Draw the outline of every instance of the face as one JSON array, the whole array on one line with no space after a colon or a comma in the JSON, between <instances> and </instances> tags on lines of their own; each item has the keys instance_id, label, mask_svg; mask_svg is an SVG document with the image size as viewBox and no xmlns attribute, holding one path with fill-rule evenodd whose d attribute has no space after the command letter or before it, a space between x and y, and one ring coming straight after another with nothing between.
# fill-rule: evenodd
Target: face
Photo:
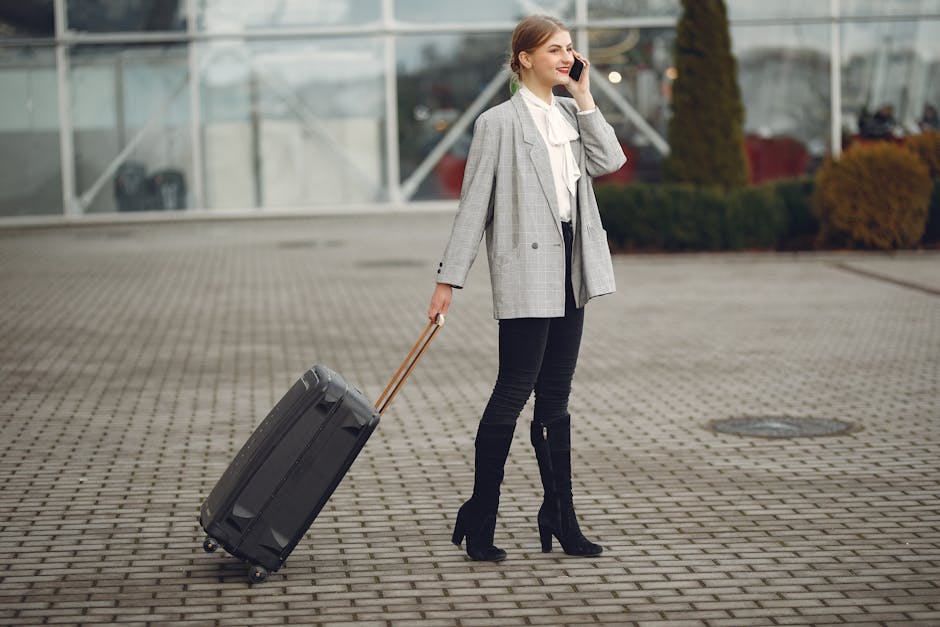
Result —
<instances>
[{"instance_id":1,"label":"face","mask_svg":"<svg viewBox=\"0 0 940 627\"><path fill-rule=\"evenodd\" d=\"M519 59L529 78L545 86L566 85L570 82L569 72L574 59L572 40L569 32L560 30L554 33L540 46L533 51L520 53Z\"/></svg>"}]
</instances>

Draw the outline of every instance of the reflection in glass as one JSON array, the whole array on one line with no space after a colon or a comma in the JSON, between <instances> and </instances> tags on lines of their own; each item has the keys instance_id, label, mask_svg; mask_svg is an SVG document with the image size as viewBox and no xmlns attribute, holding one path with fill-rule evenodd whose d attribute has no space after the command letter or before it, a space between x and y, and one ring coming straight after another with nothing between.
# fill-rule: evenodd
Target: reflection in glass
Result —
<instances>
[{"instance_id":1,"label":"reflection in glass","mask_svg":"<svg viewBox=\"0 0 940 627\"><path fill-rule=\"evenodd\" d=\"M200 30L215 32L224 32L287 28L294 29L342 25L361 25L379 21L381 17L381 0L280 0L276 2L263 2L244 0L199 0L197 4L197 23Z\"/></svg>"},{"instance_id":2,"label":"reflection in glass","mask_svg":"<svg viewBox=\"0 0 940 627\"><path fill-rule=\"evenodd\" d=\"M403 182L408 178L483 90L508 62L510 33L402 37L397 40L397 65L400 159L400 169ZM452 145L430 174L424 178L413 199L456 198L459 194L472 128L472 124L461 139ZM470 113L475 118L483 110L509 98L508 81L504 89L499 89L491 102L478 111Z\"/></svg>"},{"instance_id":3,"label":"reflection in glass","mask_svg":"<svg viewBox=\"0 0 940 627\"><path fill-rule=\"evenodd\" d=\"M84 212L160 210L178 210L189 206L187 188L192 179L188 87L188 58L185 44L168 46L82 46L71 50L71 96L75 159L76 192L85 204Z\"/></svg>"},{"instance_id":4,"label":"reflection in glass","mask_svg":"<svg viewBox=\"0 0 940 627\"><path fill-rule=\"evenodd\" d=\"M186 31L185 0L67 0L67 25L70 30L96 33L115 32L165 31Z\"/></svg>"},{"instance_id":5,"label":"reflection in glass","mask_svg":"<svg viewBox=\"0 0 940 627\"><path fill-rule=\"evenodd\" d=\"M7 38L52 38L55 34L54 11L53 3L45 0L11 0L4 2L0 2L0 39Z\"/></svg>"},{"instance_id":6,"label":"reflection in glass","mask_svg":"<svg viewBox=\"0 0 940 627\"><path fill-rule=\"evenodd\" d=\"M732 42L738 65L738 78L745 109L745 133L752 180L756 182L775 178L798 176L818 164L829 148L830 124L830 73L829 26L824 24L782 24L773 26L738 26L732 28Z\"/></svg>"},{"instance_id":7,"label":"reflection in glass","mask_svg":"<svg viewBox=\"0 0 940 627\"><path fill-rule=\"evenodd\" d=\"M853 17L874 16L904 16L930 14L937 15L940 11L940 0L840 0L840 15Z\"/></svg>"},{"instance_id":8,"label":"reflection in glass","mask_svg":"<svg viewBox=\"0 0 940 627\"><path fill-rule=\"evenodd\" d=\"M846 138L860 135L865 138L874 139L919 132L924 113L930 109L940 109L940 21L921 20L916 22L848 22L842 26L842 124Z\"/></svg>"},{"instance_id":9,"label":"reflection in glass","mask_svg":"<svg viewBox=\"0 0 940 627\"><path fill-rule=\"evenodd\" d=\"M207 201L210 208L287 207L386 200L384 149L385 110L383 46L380 39L350 39L267 41L254 42L220 41L200 46L199 54L202 71L202 92Z\"/></svg>"},{"instance_id":10,"label":"reflection in glass","mask_svg":"<svg viewBox=\"0 0 940 627\"><path fill-rule=\"evenodd\" d=\"M177 209L192 206L194 140L189 99L200 103L198 140L202 146L202 175L208 208L276 207L388 202L385 36L395 38L400 181L409 200L458 197L474 118L484 109L508 98L508 86L500 75L508 55L510 32L473 33L483 23L510 26L524 15L543 11L572 23L579 0L481 0L469 3L434 0L280 0L273 3L242 0L65 0L67 27L92 42L95 33L186 32L190 5L202 35L185 44L68 47L76 193L91 212ZM830 2L823 0L727 0L746 118L747 148L755 181L811 170L830 145ZM846 140L897 138L940 123L940 0L841 0L842 131ZM0 0L0 7L0 75L0 215L62 213L57 80L54 49L53 0ZM609 28L588 31L594 96L629 154L628 165L615 178L658 181L662 155L655 142L667 136L675 33L673 27ZM678 18L681 0L585 0L591 26L627 18ZM406 34L445 23L450 34ZM329 30L324 36L297 39L296 29ZM394 33L385 32L384 7L391 7ZM495 95L475 108L470 105L491 86ZM190 53L199 69L198 82L189 80ZM471 123L466 132L451 132L464 121Z\"/></svg>"},{"instance_id":11,"label":"reflection in glass","mask_svg":"<svg viewBox=\"0 0 940 627\"><path fill-rule=\"evenodd\" d=\"M675 30L671 28L645 28L641 29L606 29L590 31L590 52L589 59L592 64L592 91L607 120L612 124L624 148L628 161L621 171L610 176L624 180L656 181L660 179L660 171L663 155L653 144L647 131L637 126L608 96L599 81L605 81L618 95L629 103L661 138L666 138L668 122Z\"/></svg>"},{"instance_id":12,"label":"reflection in glass","mask_svg":"<svg viewBox=\"0 0 940 627\"><path fill-rule=\"evenodd\" d=\"M406 22L431 23L435 22L462 23L484 22L517 21L529 14L542 13L553 15L563 20L572 20L574 16L574 0L479 0L464 2L443 2L439 0L395 0L395 19Z\"/></svg>"},{"instance_id":13,"label":"reflection in glass","mask_svg":"<svg viewBox=\"0 0 940 627\"><path fill-rule=\"evenodd\" d=\"M610 18L615 19L626 18L664 16L674 16L678 17L681 13L681 5L679 0L588 0L588 15L590 19L601 19Z\"/></svg>"},{"instance_id":14,"label":"reflection in glass","mask_svg":"<svg viewBox=\"0 0 940 627\"><path fill-rule=\"evenodd\" d=\"M830 2L821 0L788 0L784 2L773 2L749 0L726 0L728 11L729 20L767 19L780 18L820 18L830 16ZM869 0L864 1L874 4Z\"/></svg>"},{"instance_id":15,"label":"reflection in glass","mask_svg":"<svg viewBox=\"0 0 940 627\"><path fill-rule=\"evenodd\" d=\"M62 213L61 169L59 147L58 101L54 53L52 48L0 48L0 216Z\"/></svg>"}]
</instances>

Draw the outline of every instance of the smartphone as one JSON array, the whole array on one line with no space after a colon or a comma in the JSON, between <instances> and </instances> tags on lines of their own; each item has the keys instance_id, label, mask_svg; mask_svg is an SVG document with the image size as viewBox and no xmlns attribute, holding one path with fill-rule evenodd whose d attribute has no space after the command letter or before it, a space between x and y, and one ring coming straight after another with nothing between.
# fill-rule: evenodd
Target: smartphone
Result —
<instances>
[{"instance_id":1,"label":"smartphone","mask_svg":"<svg viewBox=\"0 0 940 627\"><path fill-rule=\"evenodd\" d=\"M578 81L580 77L585 66L583 62L579 58L575 57L571 67L569 73L570 78L576 81Z\"/></svg>"}]
</instances>

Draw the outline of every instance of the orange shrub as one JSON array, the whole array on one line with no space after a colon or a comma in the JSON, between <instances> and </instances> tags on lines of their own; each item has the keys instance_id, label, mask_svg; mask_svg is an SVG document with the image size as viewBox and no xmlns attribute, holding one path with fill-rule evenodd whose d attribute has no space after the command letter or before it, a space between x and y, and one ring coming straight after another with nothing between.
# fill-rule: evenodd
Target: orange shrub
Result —
<instances>
[{"instance_id":1,"label":"orange shrub","mask_svg":"<svg viewBox=\"0 0 940 627\"><path fill-rule=\"evenodd\" d=\"M843 154L839 160L828 159L817 173L817 181L813 199L814 210L820 221L819 242L882 249L916 246L920 241L925 231L932 185L927 166L909 149L887 142L854 147Z\"/></svg>"},{"instance_id":2,"label":"orange shrub","mask_svg":"<svg viewBox=\"0 0 940 627\"><path fill-rule=\"evenodd\" d=\"M913 135L906 137L904 143L905 147L914 152L929 168L930 176L934 178L940 177L940 131L928 131L917 135Z\"/></svg>"}]
</instances>

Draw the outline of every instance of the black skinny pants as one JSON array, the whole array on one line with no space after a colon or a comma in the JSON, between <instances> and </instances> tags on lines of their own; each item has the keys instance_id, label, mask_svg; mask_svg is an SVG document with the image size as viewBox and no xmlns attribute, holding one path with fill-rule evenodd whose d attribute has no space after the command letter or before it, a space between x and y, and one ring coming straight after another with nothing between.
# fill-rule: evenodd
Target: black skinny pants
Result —
<instances>
[{"instance_id":1,"label":"black skinny pants","mask_svg":"<svg viewBox=\"0 0 940 627\"><path fill-rule=\"evenodd\" d=\"M566 416L572 380L577 362L583 328L584 310L576 307L571 280L571 265L573 233L570 223L563 223L566 259L566 293L565 316L555 318L528 318L504 319L499 321L499 367L496 383L481 420L484 424L514 425L534 389L536 398L534 416L537 422L547 425Z\"/></svg>"}]
</instances>

